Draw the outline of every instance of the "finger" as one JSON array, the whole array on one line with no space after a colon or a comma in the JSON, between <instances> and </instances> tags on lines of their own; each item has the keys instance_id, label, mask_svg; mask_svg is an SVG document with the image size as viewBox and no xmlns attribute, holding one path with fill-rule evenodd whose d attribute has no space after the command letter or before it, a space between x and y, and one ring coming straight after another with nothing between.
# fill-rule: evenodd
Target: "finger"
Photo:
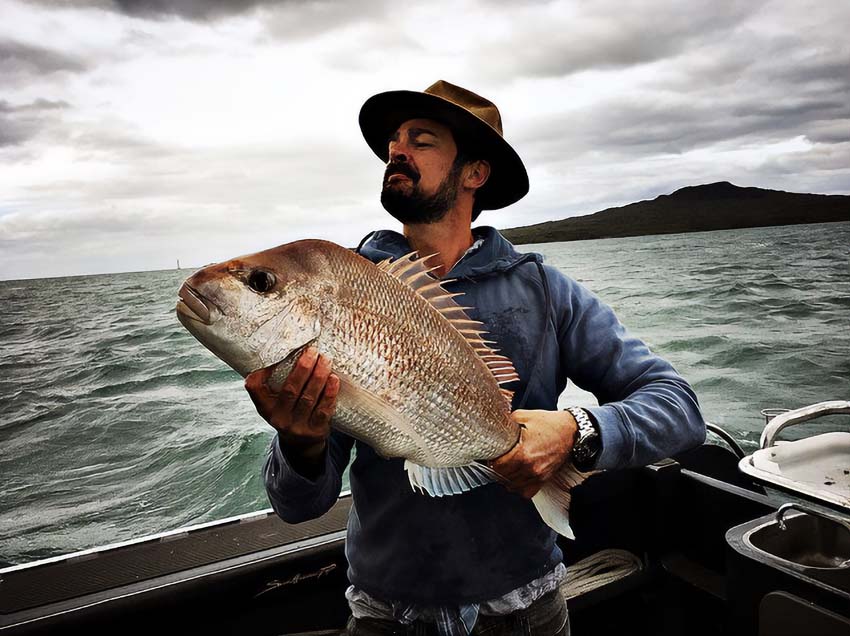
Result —
<instances>
[{"instance_id":1,"label":"finger","mask_svg":"<svg viewBox=\"0 0 850 636\"><path fill-rule=\"evenodd\" d=\"M299 400L306 384L312 374L319 357L318 351L313 347L308 347L299 357L292 370L282 384L279 393L279 401L284 409L289 410L293 409Z\"/></svg>"},{"instance_id":2,"label":"finger","mask_svg":"<svg viewBox=\"0 0 850 636\"><path fill-rule=\"evenodd\" d=\"M321 431L327 431L336 407L340 384L338 376L331 374L326 383L322 395L313 412L311 419L311 428Z\"/></svg>"},{"instance_id":3,"label":"finger","mask_svg":"<svg viewBox=\"0 0 850 636\"><path fill-rule=\"evenodd\" d=\"M266 369L261 369L246 376L244 386L256 408L257 412L266 420L273 410L277 400L276 396L271 392L265 381L268 374Z\"/></svg>"},{"instance_id":4,"label":"finger","mask_svg":"<svg viewBox=\"0 0 850 636\"><path fill-rule=\"evenodd\" d=\"M525 462L524 449L522 442L522 429L521 429L519 438L516 444L506 453L490 462L491 468L508 480L523 472L523 467Z\"/></svg>"},{"instance_id":5,"label":"finger","mask_svg":"<svg viewBox=\"0 0 850 636\"><path fill-rule=\"evenodd\" d=\"M265 377L270 368L266 367L257 370L247 375L244 380L245 388L250 391L255 391L261 386L265 384Z\"/></svg>"},{"instance_id":6,"label":"finger","mask_svg":"<svg viewBox=\"0 0 850 636\"><path fill-rule=\"evenodd\" d=\"M529 492L534 493L540 488L540 484L539 480L525 479L514 481L507 481L503 483L504 487L510 492L524 496Z\"/></svg>"},{"instance_id":7,"label":"finger","mask_svg":"<svg viewBox=\"0 0 850 636\"><path fill-rule=\"evenodd\" d=\"M531 499L539 492L541 488L541 484L537 483L523 487L518 493L521 496L527 499Z\"/></svg>"},{"instance_id":8,"label":"finger","mask_svg":"<svg viewBox=\"0 0 850 636\"><path fill-rule=\"evenodd\" d=\"M517 484L523 481L523 472L521 467L514 464L506 464L502 465L493 465L492 468L507 482L513 484Z\"/></svg>"},{"instance_id":9,"label":"finger","mask_svg":"<svg viewBox=\"0 0 850 636\"><path fill-rule=\"evenodd\" d=\"M293 409L293 418L299 421L308 422L321 396L331 372L331 366L330 362L326 356L319 356L313 369Z\"/></svg>"}]
</instances>

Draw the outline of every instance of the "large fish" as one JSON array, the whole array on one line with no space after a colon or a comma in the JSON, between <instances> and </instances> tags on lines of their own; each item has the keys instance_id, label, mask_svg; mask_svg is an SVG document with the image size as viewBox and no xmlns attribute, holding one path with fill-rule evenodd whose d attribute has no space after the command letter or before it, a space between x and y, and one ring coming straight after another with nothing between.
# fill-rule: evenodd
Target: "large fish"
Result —
<instances>
[{"instance_id":1,"label":"large fish","mask_svg":"<svg viewBox=\"0 0 850 636\"><path fill-rule=\"evenodd\" d=\"M340 378L340 389L332 426L372 446L381 456L406 458L405 467L412 486L433 496L455 495L500 479L486 462L507 453L519 440L521 428L510 416L511 392L499 386L519 379L510 360L491 349L483 324L469 319L465 311L431 274L426 259L411 255L376 265L337 244L316 240L303 240L207 267L194 274L181 287L176 311L181 322L198 340L242 375L276 364L271 383L282 383L301 351L309 344L331 359L334 373ZM563 535L573 537L568 520L569 490L586 476L567 464L532 499L545 522Z\"/></svg>"}]
</instances>

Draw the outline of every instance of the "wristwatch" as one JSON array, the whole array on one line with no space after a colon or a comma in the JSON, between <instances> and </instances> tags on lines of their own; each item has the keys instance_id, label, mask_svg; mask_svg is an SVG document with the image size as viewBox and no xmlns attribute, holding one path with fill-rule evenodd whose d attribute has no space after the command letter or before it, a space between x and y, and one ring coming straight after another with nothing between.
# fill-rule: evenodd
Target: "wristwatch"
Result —
<instances>
[{"instance_id":1,"label":"wristwatch","mask_svg":"<svg viewBox=\"0 0 850 636\"><path fill-rule=\"evenodd\" d=\"M586 411L578 407L569 407L565 409L572 414L578 425L578 429L572 450L571 461L578 471L585 472L592 470L602 449L600 433Z\"/></svg>"}]
</instances>

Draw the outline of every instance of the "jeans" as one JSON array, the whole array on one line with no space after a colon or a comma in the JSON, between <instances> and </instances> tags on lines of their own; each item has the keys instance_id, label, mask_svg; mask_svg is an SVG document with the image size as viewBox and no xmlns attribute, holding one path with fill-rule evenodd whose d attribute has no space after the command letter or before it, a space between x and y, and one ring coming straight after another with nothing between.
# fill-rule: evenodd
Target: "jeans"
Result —
<instances>
[{"instance_id":1,"label":"jeans","mask_svg":"<svg viewBox=\"0 0 850 636\"><path fill-rule=\"evenodd\" d=\"M491 616L480 614L472 632L472 636L569 636L570 630L569 619L565 602L559 591L555 590L543 596L526 609L502 616ZM410 626L392 621L365 618L359 619L351 617L348 622L345 633L349 636L438 636L436 625L415 620Z\"/></svg>"}]
</instances>

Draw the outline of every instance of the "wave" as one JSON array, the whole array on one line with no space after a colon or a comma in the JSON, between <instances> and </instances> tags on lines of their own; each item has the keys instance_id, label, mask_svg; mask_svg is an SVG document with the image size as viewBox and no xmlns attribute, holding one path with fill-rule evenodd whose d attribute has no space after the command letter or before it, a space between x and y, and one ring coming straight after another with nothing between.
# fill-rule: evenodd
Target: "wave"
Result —
<instances>
[{"instance_id":1,"label":"wave","mask_svg":"<svg viewBox=\"0 0 850 636\"><path fill-rule=\"evenodd\" d=\"M149 391L165 387L189 388L220 384L224 382L231 383L238 380L239 376L230 370L190 370L172 374L112 384L97 388L87 394L96 397L104 397Z\"/></svg>"}]
</instances>

